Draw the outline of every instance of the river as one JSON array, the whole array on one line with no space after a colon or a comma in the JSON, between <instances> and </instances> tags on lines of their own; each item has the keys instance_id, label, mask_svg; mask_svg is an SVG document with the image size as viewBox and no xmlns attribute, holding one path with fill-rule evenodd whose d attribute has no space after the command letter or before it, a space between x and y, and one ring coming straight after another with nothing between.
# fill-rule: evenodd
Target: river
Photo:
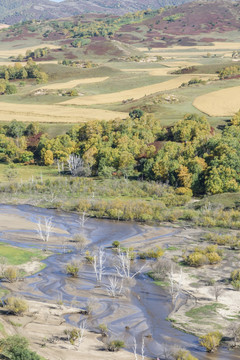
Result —
<instances>
[{"instance_id":1,"label":"river","mask_svg":"<svg viewBox=\"0 0 240 360\"><path fill-rule=\"evenodd\" d=\"M79 255L71 244L67 246L73 251L63 251L62 242L63 235L59 235L59 245L49 245L49 249L54 253L44 261L46 265L44 270L28 278L20 293L27 298L44 301L49 301L61 299L68 304L76 304L85 308L89 297L94 305L94 311L89 323L93 328L102 323L107 324L110 331L116 338L123 338L128 349L132 349L132 340L134 336L139 342L143 335L145 336L145 352L153 358L160 357L163 351L164 344L178 345L187 349L200 360L222 360L226 359L233 360L240 359L240 350L230 351L223 347L213 354L206 353L203 348L199 346L197 337L177 330L166 318L171 311L172 305L168 293L162 288L156 285L147 277L143 274L138 275L134 284L130 289L127 297L111 298L102 287L96 287L96 281L92 266L84 264L77 279L68 278L64 271L65 265L73 259L78 259ZM107 258L106 271L111 273L111 262L112 252L108 248L114 240L122 241L142 233L145 227L133 222L118 222L103 220L89 219L84 226L84 234L90 241L89 250L101 246L106 248ZM52 217L54 227L64 230L71 236L79 232L78 215L71 213L67 213L56 210L39 208L26 205L13 206L5 205L0 205L0 213L22 216L35 224L40 216ZM31 242L27 241L22 242L6 240L6 232L0 233L0 240L22 247L31 247L42 248L43 244L38 241ZM83 315L66 316L67 321L76 327L83 319Z\"/></svg>"}]
</instances>

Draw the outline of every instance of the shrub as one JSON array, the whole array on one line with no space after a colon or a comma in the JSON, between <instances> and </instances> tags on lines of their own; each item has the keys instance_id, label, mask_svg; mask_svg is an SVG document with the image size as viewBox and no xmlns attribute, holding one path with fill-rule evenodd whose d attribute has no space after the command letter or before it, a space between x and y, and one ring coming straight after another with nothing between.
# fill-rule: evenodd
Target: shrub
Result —
<instances>
[{"instance_id":1,"label":"shrub","mask_svg":"<svg viewBox=\"0 0 240 360\"><path fill-rule=\"evenodd\" d=\"M7 84L6 87L6 94L11 95L11 94L15 94L17 93L17 89L15 85L13 84Z\"/></svg>"},{"instance_id":2,"label":"shrub","mask_svg":"<svg viewBox=\"0 0 240 360\"><path fill-rule=\"evenodd\" d=\"M119 340L113 340L108 343L107 344L107 350L113 352L119 351L119 350L125 346L125 343L123 341Z\"/></svg>"},{"instance_id":3,"label":"shrub","mask_svg":"<svg viewBox=\"0 0 240 360\"><path fill-rule=\"evenodd\" d=\"M15 315L21 315L28 310L28 306L26 301L23 299L16 297L8 297L6 301L6 306L9 312Z\"/></svg>"},{"instance_id":4,"label":"shrub","mask_svg":"<svg viewBox=\"0 0 240 360\"><path fill-rule=\"evenodd\" d=\"M118 241L113 241L112 245L115 249L116 248L120 247L120 242Z\"/></svg>"},{"instance_id":5,"label":"shrub","mask_svg":"<svg viewBox=\"0 0 240 360\"><path fill-rule=\"evenodd\" d=\"M201 266L208 263L210 264L214 264L219 263L222 259L221 254L222 256L222 251L217 248L217 245L210 245L203 249L196 247L192 253L187 256L183 257L185 261L188 265L196 267Z\"/></svg>"},{"instance_id":6,"label":"shrub","mask_svg":"<svg viewBox=\"0 0 240 360\"><path fill-rule=\"evenodd\" d=\"M199 340L201 346L205 347L206 351L209 352L214 352L220 344L222 338L222 334L218 331L214 331L216 332L211 332L207 334L200 337Z\"/></svg>"},{"instance_id":7,"label":"shrub","mask_svg":"<svg viewBox=\"0 0 240 360\"><path fill-rule=\"evenodd\" d=\"M85 249L89 242L87 238L84 235L80 234L75 234L73 237L72 242L76 243L76 247L79 251L83 251Z\"/></svg>"},{"instance_id":8,"label":"shrub","mask_svg":"<svg viewBox=\"0 0 240 360\"><path fill-rule=\"evenodd\" d=\"M85 256L86 261L91 264L94 262L94 256L91 255L89 251L86 251Z\"/></svg>"},{"instance_id":9,"label":"shrub","mask_svg":"<svg viewBox=\"0 0 240 360\"><path fill-rule=\"evenodd\" d=\"M1 354L5 355L8 358L12 360L41 360L42 358L34 352L28 349L28 343L27 339L18 335L13 335L15 336L9 336L5 339L1 339L0 342Z\"/></svg>"},{"instance_id":10,"label":"shrub","mask_svg":"<svg viewBox=\"0 0 240 360\"><path fill-rule=\"evenodd\" d=\"M67 337L71 344L73 345L78 338L80 334L80 330L79 330L75 328L71 329L68 329L64 330L64 334L68 336Z\"/></svg>"},{"instance_id":11,"label":"shrub","mask_svg":"<svg viewBox=\"0 0 240 360\"><path fill-rule=\"evenodd\" d=\"M4 277L7 281L12 282L16 281L19 277L19 272L17 268L13 266L9 266L9 268L8 266L4 272Z\"/></svg>"},{"instance_id":12,"label":"shrub","mask_svg":"<svg viewBox=\"0 0 240 360\"><path fill-rule=\"evenodd\" d=\"M203 254L199 252L194 252L190 254L189 254L186 259L186 263L191 266L196 267L202 266L203 265L207 263L207 257Z\"/></svg>"},{"instance_id":13,"label":"shrub","mask_svg":"<svg viewBox=\"0 0 240 360\"><path fill-rule=\"evenodd\" d=\"M233 280L231 283L234 289L238 291L240 290L240 280Z\"/></svg>"},{"instance_id":14,"label":"shrub","mask_svg":"<svg viewBox=\"0 0 240 360\"><path fill-rule=\"evenodd\" d=\"M73 262L66 265L66 273L71 276L76 278L78 275L78 271L79 273L80 268L79 264L75 262Z\"/></svg>"},{"instance_id":15,"label":"shrub","mask_svg":"<svg viewBox=\"0 0 240 360\"><path fill-rule=\"evenodd\" d=\"M140 253L139 254L140 259L148 259L146 258L155 259L159 259L162 255L163 257L164 251L162 248L158 247L154 249L150 249L149 251Z\"/></svg>"},{"instance_id":16,"label":"shrub","mask_svg":"<svg viewBox=\"0 0 240 360\"><path fill-rule=\"evenodd\" d=\"M174 356L173 354L175 360L198 360L197 358L192 355L191 354L188 350L183 349L179 349L175 354L174 352Z\"/></svg>"},{"instance_id":17,"label":"shrub","mask_svg":"<svg viewBox=\"0 0 240 360\"><path fill-rule=\"evenodd\" d=\"M103 336L107 336L108 330L108 329L107 325L102 323L101 325L100 323L98 327L100 331Z\"/></svg>"},{"instance_id":18,"label":"shrub","mask_svg":"<svg viewBox=\"0 0 240 360\"><path fill-rule=\"evenodd\" d=\"M219 255L218 253L214 252L206 254L207 257L210 264L214 264L219 263L222 259Z\"/></svg>"},{"instance_id":19,"label":"shrub","mask_svg":"<svg viewBox=\"0 0 240 360\"><path fill-rule=\"evenodd\" d=\"M237 270L233 270L231 273L231 280L234 281L236 281L234 280L240 281L240 269L235 269Z\"/></svg>"}]
</instances>

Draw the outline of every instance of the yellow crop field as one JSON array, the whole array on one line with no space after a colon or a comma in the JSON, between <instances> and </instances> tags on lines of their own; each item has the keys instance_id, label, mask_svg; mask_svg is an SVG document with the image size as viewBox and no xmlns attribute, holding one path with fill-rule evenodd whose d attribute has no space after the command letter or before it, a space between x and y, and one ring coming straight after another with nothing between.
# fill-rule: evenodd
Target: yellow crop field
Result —
<instances>
[{"instance_id":1,"label":"yellow crop field","mask_svg":"<svg viewBox=\"0 0 240 360\"><path fill-rule=\"evenodd\" d=\"M147 95L153 94L157 92L165 91L174 89L179 87L183 82L187 82L192 79L195 78L207 79L211 76L207 75L198 76L196 75L182 75L180 76L174 76L174 78L170 80L152 85L122 91L118 92L99 95L86 96L76 97L73 99L64 102L64 104L86 105L103 104L119 102L129 99L139 99Z\"/></svg>"},{"instance_id":2,"label":"yellow crop field","mask_svg":"<svg viewBox=\"0 0 240 360\"><path fill-rule=\"evenodd\" d=\"M80 122L99 119L100 120L111 120L116 118L120 118L122 119L127 117L129 113L111 111L98 109L77 108L75 107L59 105L50 105L18 104L0 102L0 121L11 121L14 119L25 122L67 122L71 123Z\"/></svg>"},{"instance_id":3,"label":"yellow crop field","mask_svg":"<svg viewBox=\"0 0 240 360\"><path fill-rule=\"evenodd\" d=\"M108 79L108 77L96 77L94 78L78 79L66 82L60 83L56 83L42 87L40 88L43 89L50 90L71 89L79 85L89 84L94 83L102 82Z\"/></svg>"},{"instance_id":4,"label":"yellow crop field","mask_svg":"<svg viewBox=\"0 0 240 360\"><path fill-rule=\"evenodd\" d=\"M215 91L198 97L194 100L193 104L196 108L210 116L233 116L240 108L240 86L238 86Z\"/></svg>"}]
</instances>

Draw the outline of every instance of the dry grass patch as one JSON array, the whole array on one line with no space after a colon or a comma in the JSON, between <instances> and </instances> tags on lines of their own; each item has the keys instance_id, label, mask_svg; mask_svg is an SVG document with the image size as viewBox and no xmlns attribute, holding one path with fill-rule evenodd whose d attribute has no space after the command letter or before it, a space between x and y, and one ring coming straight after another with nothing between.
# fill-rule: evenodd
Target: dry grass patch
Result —
<instances>
[{"instance_id":1,"label":"dry grass patch","mask_svg":"<svg viewBox=\"0 0 240 360\"><path fill-rule=\"evenodd\" d=\"M71 89L79 85L90 84L95 83L102 82L108 79L108 77L96 77L94 78L78 79L70 81L63 83L56 83L42 87L41 89L53 90L64 89Z\"/></svg>"},{"instance_id":2,"label":"dry grass patch","mask_svg":"<svg viewBox=\"0 0 240 360\"><path fill-rule=\"evenodd\" d=\"M236 86L238 87L233 87L212 92L198 97L194 100L193 104L196 108L210 116L233 116L240 108L240 86Z\"/></svg>"},{"instance_id":3,"label":"dry grass patch","mask_svg":"<svg viewBox=\"0 0 240 360\"><path fill-rule=\"evenodd\" d=\"M68 106L56 105L43 105L21 104L5 103L1 102L0 105L0 119L3 121L11 121L15 118L17 121L30 122L36 121L37 122L63 122L67 123L82 122L86 121L99 119L100 120L111 120L117 118L125 119L128 115L127 113L96 109L77 108Z\"/></svg>"}]
</instances>

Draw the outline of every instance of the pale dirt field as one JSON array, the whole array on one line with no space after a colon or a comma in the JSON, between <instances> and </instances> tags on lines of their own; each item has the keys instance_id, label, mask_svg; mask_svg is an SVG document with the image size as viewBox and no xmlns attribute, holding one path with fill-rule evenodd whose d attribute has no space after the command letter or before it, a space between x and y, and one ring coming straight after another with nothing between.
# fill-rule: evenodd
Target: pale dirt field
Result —
<instances>
[{"instance_id":1,"label":"pale dirt field","mask_svg":"<svg viewBox=\"0 0 240 360\"><path fill-rule=\"evenodd\" d=\"M4 24L0 24L0 30L3 29L7 28L11 25Z\"/></svg>"},{"instance_id":2,"label":"pale dirt field","mask_svg":"<svg viewBox=\"0 0 240 360\"><path fill-rule=\"evenodd\" d=\"M0 216L0 228L1 232L7 231L11 231L20 230L18 231L27 230L36 230L36 225L32 221L28 220L24 217L19 215L13 214L12 215L8 213L7 214L1 213ZM53 228L53 232L60 234L67 234L66 232L58 228Z\"/></svg>"},{"instance_id":3,"label":"pale dirt field","mask_svg":"<svg viewBox=\"0 0 240 360\"><path fill-rule=\"evenodd\" d=\"M43 48L47 47L51 49L57 49L60 47L53 44L50 44L46 43L44 44L40 44L36 46L20 48L14 48L7 50L0 50L0 58L4 59L8 59L11 56L18 56L19 54L24 55L25 55L26 51L29 50L34 50L39 48Z\"/></svg>"},{"instance_id":4,"label":"pale dirt field","mask_svg":"<svg viewBox=\"0 0 240 360\"><path fill-rule=\"evenodd\" d=\"M95 83L102 82L108 79L110 77L96 77L94 78L78 79L66 82L60 83L56 83L44 86L40 88L42 89L50 90L71 89L79 85L90 84Z\"/></svg>"},{"instance_id":5,"label":"pale dirt field","mask_svg":"<svg viewBox=\"0 0 240 360\"><path fill-rule=\"evenodd\" d=\"M75 345L71 345L64 334L64 329L72 329L72 326L66 323L63 317L64 315L69 314L79 313L79 309L32 301L28 301L29 307L29 311L26 315L19 317L8 315L1 316L1 321L7 333L12 335L17 334L26 336L29 340L31 349L48 360L88 360L134 360L134 355L126 351L122 350L116 353L104 351L102 350L103 346L100 335L86 331L86 335L82 343L79 348ZM23 324L21 327L11 325L10 322Z\"/></svg>"},{"instance_id":6,"label":"pale dirt field","mask_svg":"<svg viewBox=\"0 0 240 360\"><path fill-rule=\"evenodd\" d=\"M87 96L77 97L73 99L64 102L63 104L87 105L102 104L120 102L124 100L131 99L139 99L145 96L153 94L157 92L165 91L175 89L179 87L183 82L187 82L194 78L199 78L207 80L212 76L207 74L202 76L194 75L185 75L177 76L170 80L156 84L122 91L118 92L99 95Z\"/></svg>"},{"instance_id":7,"label":"pale dirt field","mask_svg":"<svg viewBox=\"0 0 240 360\"><path fill-rule=\"evenodd\" d=\"M193 104L196 108L210 116L233 116L240 108L240 86L237 86L208 93L198 97L194 100Z\"/></svg>"},{"instance_id":8,"label":"pale dirt field","mask_svg":"<svg viewBox=\"0 0 240 360\"><path fill-rule=\"evenodd\" d=\"M120 118L123 119L127 117L129 113L118 112L98 109L76 108L68 106L56 105L44 105L24 104L20 104L6 103L0 102L0 121L11 121L15 119L19 121L30 122L66 122L72 123L79 122L83 122L91 120L112 120L116 118ZM65 105L66 102L62 103Z\"/></svg>"}]
</instances>

